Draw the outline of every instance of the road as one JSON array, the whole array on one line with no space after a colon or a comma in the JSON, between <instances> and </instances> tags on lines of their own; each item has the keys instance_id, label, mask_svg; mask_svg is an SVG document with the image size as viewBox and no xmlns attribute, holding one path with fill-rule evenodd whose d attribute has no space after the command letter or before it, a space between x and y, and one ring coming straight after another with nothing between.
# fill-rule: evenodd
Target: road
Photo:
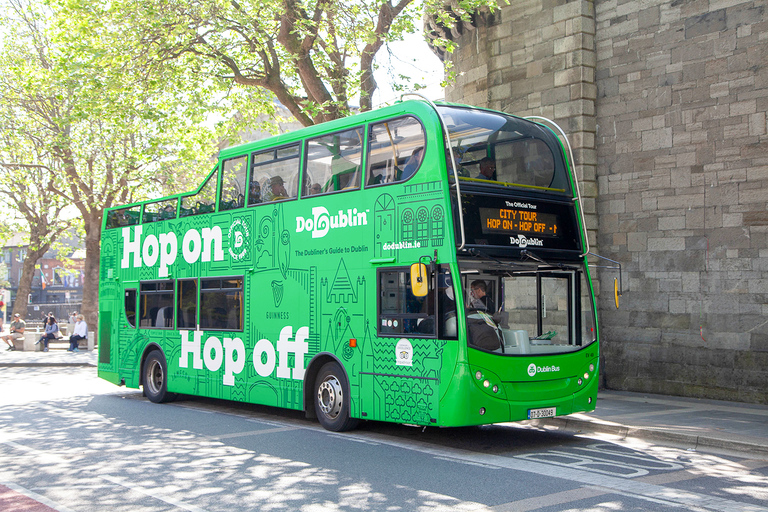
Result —
<instances>
[{"instance_id":1,"label":"road","mask_svg":"<svg viewBox=\"0 0 768 512\"><path fill-rule=\"evenodd\" d=\"M330 433L298 412L198 398L182 398L171 404L152 404L139 391L116 387L97 378L93 367L0 367L0 510L117 511L378 511L551 511L574 510L604 511L695 510L768 512L768 460L746 454L713 454L657 445L642 441L554 432L519 424L450 429L422 428L371 422L345 434Z\"/></svg>"}]
</instances>

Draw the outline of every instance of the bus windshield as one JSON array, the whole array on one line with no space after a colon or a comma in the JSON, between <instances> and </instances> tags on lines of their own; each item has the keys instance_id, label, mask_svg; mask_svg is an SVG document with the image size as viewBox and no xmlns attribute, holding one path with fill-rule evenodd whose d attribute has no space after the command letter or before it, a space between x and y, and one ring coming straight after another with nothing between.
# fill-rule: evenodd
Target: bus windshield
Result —
<instances>
[{"instance_id":1,"label":"bus windshield","mask_svg":"<svg viewBox=\"0 0 768 512\"><path fill-rule=\"evenodd\" d=\"M572 195L565 165L557 139L551 131L543 127L512 116L470 108L439 106L438 109L448 128L459 180L475 182L479 184L539 190L567 195ZM449 177L454 175L449 162L448 167Z\"/></svg>"},{"instance_id":2,"label":"bus windshield","mask_svg":"<svg viewBox=\"0 0 768 512\"><path fill-rule=\"evenodd\" d=\"M540 267L536 268L505 271L469 267L462 271L462 283L465 293L464 302L467 319L467 339L470 346L487 351L508 355L551 354L572 352L592 343L596 338L594 319L590 297L590 290L583 271L577 267Z\"/></svg>"}]
</instances>

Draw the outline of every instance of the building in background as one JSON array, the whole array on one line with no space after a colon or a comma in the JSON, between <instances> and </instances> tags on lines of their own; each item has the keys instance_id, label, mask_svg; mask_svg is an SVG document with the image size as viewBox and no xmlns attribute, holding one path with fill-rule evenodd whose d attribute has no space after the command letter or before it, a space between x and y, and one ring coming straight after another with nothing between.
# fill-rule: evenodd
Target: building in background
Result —
<instances>
[{"instance_id":1,"label":"building in background","mask_svg":"<svg viewBox=\"0 0 768 512\"><path fill-rule=\"evenodd\" d=\"M768 12L764 1L718 0L691 2L672 0L623 1L607 0L521 0L447 30L433 25L434 35L451 38L461 45L450 57L459 76L446 92L447 100L487 107L523 116L538 115L554 119L566 131L573 145L593 251L623 263L624 293L620 310L615 310L612 292L600 294L602 374L606 388L762 403L768 403L768 27ZM613 292L612 274L600 271L601 289Z\"/></svg>"},{"instance_id":2,"label":"building in background","mask_svg":"<svg viewBox=\"0 0 768 512\"><path fill-rule=\"evenodd\" d=\"M77 237L67 237L62 242L62 249L57 252L50 250L37 262L29 299L27 319L36 320L51 311L58 317L79 309L82 301L85 249ZM6 269L8 285L11 297L6 307L7 315L11 315L22 272L22 265L27 253L28 237L26 233L16 233L4 244L0 258Z\"/></svg>"}]
</instances>

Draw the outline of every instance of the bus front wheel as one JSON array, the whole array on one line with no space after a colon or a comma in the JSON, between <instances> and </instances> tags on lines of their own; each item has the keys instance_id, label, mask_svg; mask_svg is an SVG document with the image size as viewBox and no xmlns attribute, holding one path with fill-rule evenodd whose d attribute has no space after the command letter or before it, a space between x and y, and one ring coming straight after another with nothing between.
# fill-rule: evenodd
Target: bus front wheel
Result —
<instances>
[{"instance_id":1,"label":"bus front wheel","mask_svg":"<svg viewBox=\"0 0 768 512\"><path fill-rule=\"evenodd\" d=\"M151 402L160 403L171 401L176 398L176 394L167 392L167 365L163 354L158 350L153 350L147 357L143 366L143 383L144 393Z\"/></svg>"},{"instance_id":2,"label":"bus front wheel","mask_svg":"<svg viewBox=\"0 0 768 512\"><path fill-rule=\"evenodd\" d=\"M322 366L316 378L315 392L315 411L321 425L327 430L339 432L350 430L356 427L359 419L349 417L350 406L349 389L341 366L335 362L329 362Z\"/></svg>"}]
</instances>

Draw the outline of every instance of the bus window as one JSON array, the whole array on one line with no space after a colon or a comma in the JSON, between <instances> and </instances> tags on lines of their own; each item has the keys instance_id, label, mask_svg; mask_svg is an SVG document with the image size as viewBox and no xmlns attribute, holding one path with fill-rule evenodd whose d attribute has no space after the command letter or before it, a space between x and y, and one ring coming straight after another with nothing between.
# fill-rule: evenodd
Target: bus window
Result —
<instances>
[{"instance_id":1,"label":"bus window","mask_svg":"<svg viewBox=\"0 0 768 512\"><path fill-rule=\"evenodd\" d=\"M180 217L213 212L215 208L217 181L218 172L216 172L209 177L197 194L181 197L181 206Z\"/></svg>"},{"instance_id":2,"label":"bus window","mask_svg":"<svg viewBox=\"0 0 768 512\"><path fill-rule=\"evenodd\" d=\"M227 160L223 163L222 186L219 210L222 211L243 207L245 203L245 196L247 173L247 156L244 156Z\"/></svg>"},{"instance_id":3,"label":"bus window","mask_svg":"<svg viewBox=\"0 0 768 512\"><path fill-rule=\"evenodd\" d=\"M502 171L498 179L500 181L538 187L550 187L555 174L554 158L550 149L543 141L536 139L528 139L526 140L500 143L496 145L495 150L499 163L499 167Z\"/></svg>"},{"instance_id":4,"label":"bus window","mask_svg":"<svg viewBox=\"0 0 768 512\"><path fill-rule=\"evenodd\" d=\"M177 323L178 328L186 328L191 329L196 327L197 323L197 282L194 278L187 280L178 280Z\"/></svg>"},{"instance_id":5,"label":"bus window","mask_svg":"<svg viewBox=\"0 0 768 512\"><path fill-rule=\"evenodd\" d=\"M144 213L142 219L143 223L153 222L163 220L176 218L176 210L177 202L176 198L171 200L161 201L150 203L144 205Z\"/></svg>"},{"instance_id":6,"label":"bus window","mask_svg":"<svg viewBox=\"0 0 768 512\"><path fill-rule=\"evenodd\" d=\"M400 270L390 271L380 271L378 280L379 290L379 312L378 331L380 336L408 334L417 337L435 337L435 293L434 286L430 286L430 291L426 297L415 297L411 291L410 276L410 268Z\"/></svg>"},{"instance_id":7,"label":"bus window","mask_svg":"<svg viewBox=\"0 0 768 512\"><path fill-rule=\"evenodd\" d=\"M126 289L125 292L124 309L125 307L125 317L128 323L132 327L136 328L136 302L137 296L136 289Z\"/></svg>"},{"instance_id":8,"label":"bus window","mask_svg":"<svg viewBox=\"0 0 768 512\"><path fill-rule=\"evenodd\" d=\"M138 206L127 208L123 208L116 210L109 211L107 214L106 229L108 229L135 225L139 223L141 207Z\"/></svg>"},{"instance_id":9,"label":"bus window","mask_svg":"<svg viewBox=\"0 0 768 512\"><path fill-rule=\"evenodd\" d=\"M304 175L302 196L312 195L313 191L323 193L360 188L363 139L363 128L359 127L350 130L309 140L307 144L308 151L307 164Z\"/></svg>"},{"instance_id":10,"label":"bus window","mask_svg":"<svg viewBox=\"0 0 768 512\"><path fill-rule=\"evenodd\" d=\"M267 202L296 198L298 192L299 170L300 165L299 152L299 143L252 154L252 164L248 202L249 206Z\"/></svg>"},{"instance_id":11,"label":"bus window","mask_svg":"<svg viewBox=\"0 0 768 512\"><path fill-rule=\"evenodd\" d=\"M423 125L414 117L409 116L371 125L369 140L367 185L374 185L406 180L416 172L422 162L425 145L425 135Z\"/></svg>"},{"instance_id":12,"label":"bus window","mask_svg":"<svg viewBox=\"0 0 768 512\"><path fill-rule=\"evenodd\" d=\"M226 278L200 279L200 326L204 329L243 331L243 277L238 277Z\"/></svg>"},{"instance_id":13,"label":"bus window","mask_svg":"<svg viewBox=\"0 0 768 512\"><path fill-rule=\"evenodd\" d=\"M141 283L140 290L140 322L139 326L143 328L173 328L174 304L174 281L162 281L156 282Z\"/></svg>"},{"instance_id":14,"label":"bus window","mask_svg":"<svg viewBox=\"0 0 768 512\"><path fill-rule=\"evenodd\" d=\"M571 193L565 162L557 145L557 140L549 130L521 119L476 109L439 106L438 110L447 124L454 153L460 159L464 172L459 177L469 178L480 184L479 180L493 181L493 186L504 186L526 188L535 188L562 194ZM480 163L490 161L494 167L493 172L481 173Z\"/></svg>"},{"instance_id":15,"label":"bus window","mask_svg":"<svg viewBox=\"0 0 768 512\"><path fill-rule=\"evenodd\" d=\"M438 317L440 324L439 338L456 339L458 334L457 323L457 309L456 296L451 275L447 268L438 273Z\"/></svg>"}]
</instances>

